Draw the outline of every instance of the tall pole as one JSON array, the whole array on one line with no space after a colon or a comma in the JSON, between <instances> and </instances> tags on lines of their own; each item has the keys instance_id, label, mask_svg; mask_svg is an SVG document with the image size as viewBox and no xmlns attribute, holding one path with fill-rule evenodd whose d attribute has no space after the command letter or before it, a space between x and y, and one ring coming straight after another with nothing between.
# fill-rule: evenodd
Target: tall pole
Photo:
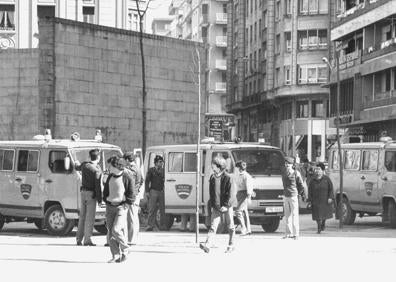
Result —
<instances>
[{"instance_id":1,"label":"tall pole","mask_svg":"<svg viewBox=\"0 0 396 282\"><path fill-rule=\"evenodd\" d=\"M339 219L339 228L342 229L343 227L343 203L342 205L343 197L343 165L342 154L340 138L339 128L340 118L340 85L339 62L339 55L335 47L334 51L335 57L336 66L337 86L337 102L336 115L336 119L335 126L336 124L337 145L338 149L339 167L339 186L340 196L338 205Z\"/></svg>"},{"instance_id":2,"label":"tall pole","mask_svg":"<svg viewBox=\"0 0 396 282\"><path fill-rule=\"evenodd\" d=\"M196 243L198 243L199 231L199 191L200 185L199 187L200 173L200 149L201 127L201 65L200 54L198 48L196 48L196 50L198 61L198 127L197 148L197 153L196 158L197 160L196 179L196 228L195 226L196 232Z\"/></svg>"}]
</instances>

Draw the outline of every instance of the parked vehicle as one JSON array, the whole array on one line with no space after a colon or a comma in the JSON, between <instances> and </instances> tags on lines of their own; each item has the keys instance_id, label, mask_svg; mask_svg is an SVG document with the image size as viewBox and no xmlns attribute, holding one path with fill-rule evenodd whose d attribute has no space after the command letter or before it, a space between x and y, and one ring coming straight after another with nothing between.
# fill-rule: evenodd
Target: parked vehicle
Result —
<instances>
[{"instance_id":1,"label":"parked vehicle","mask_svg":"<svg viewBox=\"0 0 396 282\"><path fill-rule=\"evenodd\" d=\"M254 195L248 208L252 224L259 224L267 232L275 232L279 226L280 220L283 216L283 188L281 174L281 169L284 164L284 157L280 149L272 146L248 143L211 143L207 144L201 144L199 152L201 161L199 190L200 222L208 222L209 179L212 172L211 163L213 158L219 155L225 158L227 162L227 171L233 176L236 161L242 160L247 163L247 170L253 178ZM195 214L196 196L197 145L169 145L149 147L146 152L145 159L145 172L154 165L154 159L156 155L161 155L165 161L164 167L165 173L165 212L167 228L171 228L175 218L186 213ZM236 191L232 193L235 197Z\"/></svg>"},{"instance_id":2,"label":"parked vehicle","mask_svg":"<svg viewBox=\"0 0 396 282\"><path fill-rule=\"evenodd\" d=\"M389 224L392 228L396 228L396 143L387 139L383 142L361 143L342 144L343 172L343 194L340 196L339 181L339 168L338 147L334 146L330 151L329 160L329 175L333 183L336 197L337 204L342 204L343 223L348 224L353 224L358 213L361 216L368 215L372 216L377 215L382 215L382 221Z\"/></svg>"},{"instance_id":3,"label":"parked vehicle","mask_svg":"<svg viewBox=\"0 0 396 282\"><path fill-rule=\"evenodd\" d=\"M88 160L90 150L96 148L101 149L101 167L105 168L105 160L113 154L122 155L121 149L117 146L106 144L93 140L52 140L40 134L36 140L24 141L0 141L0 231L5 223L16 221L25 221L34 223L40 229L46 229L49 234L61 236L71 232L79 217L81 173L74 168L74 162L77 160L81 162ZM105 232L104 222L105 218L105 208L98 205L95 218L95 228L101 232Z\"/></svg>"}]
</instances>

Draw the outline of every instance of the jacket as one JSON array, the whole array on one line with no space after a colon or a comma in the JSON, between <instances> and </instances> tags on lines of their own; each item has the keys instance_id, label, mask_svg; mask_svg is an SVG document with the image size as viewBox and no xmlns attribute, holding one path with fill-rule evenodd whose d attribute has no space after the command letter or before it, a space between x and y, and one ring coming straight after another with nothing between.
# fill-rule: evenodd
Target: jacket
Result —
<instances>
[{"instance_id":1,"label":"jacket","mask_svg":"<svg viewBox=\"0 0 396 282\"><path fill-rule=\"evenodd\" d=\"M146 175L145 184L146 193L147 192L148 192L152 189L159 191L163 191L164 189L164 170L162 167L159 171L156 167L150 167Z\"/></svg>"},{"instance_id":2,"label":"jacket","mask_svg":"<svg viewBox=\"0 0 396 282\"><path fill-rule=\"evenodd\" d=\"M131 172L127 169L124 169L121 177L123 178L123 182L125 190L124 194L125 196L125 203L131 205L135 202L136 194L134 194L134 191L136 191L135 185L135 181L133 177ZM103 193L103 200L107 203L108 203L107 198L109 195L109 182L112 177L114 177L114 175L110 174L105 183Z\"/></svg>"},{"instance_id":3,"label":"jacket","mask_svg":"<svg viewBox=\"0 0 396 282\"><path fill-rule=\"evenodd\" d=\"M287 197L291 197L296 196L299 194L305 197L304 184L304 182L302 178L300 173L296 170L293 170L293 172L289 172L285 169L283 169L282 174L282 179L284 190L284 196Z\"/></svg>"},{"instance_id":4,"label":"jacket","mask_svg":"<svg viewBox=\"0 0 396 282\"><path fill-rule=\"evenodd\" d=\"M216 203L217 201L216 197L215 184L215 176L216 175L212 174L209 180L209 191L210 197L209 201L210 207L214 208L219 211L222 206L227 207L231 207L233 204L231 200L231 178L229 174L225 172L223 172L221 176L220 185L220 205L219 207Z\"/></svg>"},{"instance_id":5,"label":"jacket","mask_svg":"<svg viewBox=\"0 0 396 282\"><path fill-rule=\"evenodd\" d=\"M102 197L101 196L101 181L102 171L99 165L95 165L94 163L90 161L91 162L84 162L80 165L75 167L77 170L81 170L82 180L82 184L81 188L82 190L91 191L94 193L93 198L96 198L98 202L100 202Z\"/></svg>"},{"instance_id":6,"label":"jacket","mask_svg":"<svg viewBox=\"0 0 396 282\"><path fill-rule=\"evenodd\" d=\"M328 199L332 199L334 201L333 185L329 177L324 174L320 180L315 178L310 181L308 188L308 202L311 202L312 208L312 220L321 220L328 219L333 217L333 204L328 204Z\"/></svg>"}]
</instances>

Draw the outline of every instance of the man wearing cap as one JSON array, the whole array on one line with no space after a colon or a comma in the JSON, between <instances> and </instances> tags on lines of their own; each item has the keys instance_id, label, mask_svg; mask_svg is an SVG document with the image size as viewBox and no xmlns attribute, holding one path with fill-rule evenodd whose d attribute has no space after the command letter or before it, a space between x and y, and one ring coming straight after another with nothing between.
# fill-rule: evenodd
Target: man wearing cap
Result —
<instances>
[{"instance_id":1,"label":"man wearing cap","mask_svg":"<svg viewBox=\"0 0 396 282\"><path fill-rule=\"evenodd\" d=\"M134 189L134 193L136 196L135 200L129 207L127 215L128 240L128 246L136 245L138 235L140 226L139 221L139 214L138 216L139 208L139 204L142 197L143 189L142 190L143 179L140 168L137 165L136 160L137 156L132 152L126 152L123 157L128 163L126 167L131 173L135 184Z\"/></svg>"},{"instance_id":2,"label":"man wearing cap","mask_svg":"<svg viewBox=\"0 0 396 282\"><path fill-rule=\"evenodd\" d=\"M294 158L290 157L285 157L285 166L282 172L282 179L284 190L284 209L286 224L286 230L284 238L289 238L298 239L299 233L299 214L298 199L298 195L301 194L302 198L305 199L304 192L304 185L303 180L300 173L295 169L295 163Z\"/></svg>"},{"instance_id":3,"label":"man wearing cap","mask_svg":"<svg viewBox=\"0 0 396 282\"><path fill-rule=\"evenodd\" d=\"M149 169L146 175L145 184L146 193L148 196L148 213L149 211L148 220L148 226L146 231L153 231L155 226L156 217L157 209L157 205L159 205L160 213L160 221L159 225L160 229L164 228L165 209L164 196L164 169L163 167L164 163L163 156L157 155L154 159L154 166Z\"/></svg>"},{"instance_id":4,"label":"man wearing cap","mask_svg":"<svg viewBox=\"0 0 396 282\"><path fill-rule=\"evenodd\" d=\"M94 149L89 151L90 161L80 164L77 160L75 163L76 169L81 171L82 177L81 196L81 203L79 216L78 229L76 236L77 245L91 246L96 246L91 240L95 218L96 208L96 201L101 202L101 181L102 171L99 165L100 157L100 149ZM85 242L82 242L83 238Z\"/></svg>"}]
</instances>

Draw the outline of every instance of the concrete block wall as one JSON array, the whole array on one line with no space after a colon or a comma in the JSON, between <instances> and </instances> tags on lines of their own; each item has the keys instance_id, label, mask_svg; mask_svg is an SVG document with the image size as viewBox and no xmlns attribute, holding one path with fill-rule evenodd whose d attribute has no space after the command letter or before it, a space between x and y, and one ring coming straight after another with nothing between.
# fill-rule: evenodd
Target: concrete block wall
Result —
<instances>
[{"instance_id":1,"label":"concrete block wall","mask_svg":"<svg viewBox=\"0 0 396 282\"><path fill-rule=\"evenodd\" d=\"M40 124L50 124L54 121L53 130L55 137L67 137L74 131L78 131L84 139L93 137L96 128L101 128L105 142L117 144L126 150L142 146L142 91L141 64L138 33L124 30L60 19L40 21L40 36L53 36L53 40L46 38L40 44L41 61L47 60L46 64L40 66L40 72L48 76L40 76L40 81L43 91L40 91L40 99L51 100L48 94L53 95L54 107L51 115L51 106L47 105L47 111L40 112ZM147 108L147 145L190 143L196 142L198 114L198 85L194 84L198 77L190 70L194 69L193 56L196 46L204 57L203 45L187 41L145 34L144 43L144 50L146 62ZM50 59L52 49L54 58ZM51 80L54 86L51 91ZM41 70L46 67L47 71Z\"/></svg>"},{"instance_id":2,"label":"concrete block wall","mask_svg":"<svg viewBox=\"0 0 396 282\"><path fill-rule=\"evenodd\" d=\"M8 49L0 51L0 140L30 139L35 135L39 134L38 129L38 77L39 53L37 49Z\"/></svg>"}]
</instances>

